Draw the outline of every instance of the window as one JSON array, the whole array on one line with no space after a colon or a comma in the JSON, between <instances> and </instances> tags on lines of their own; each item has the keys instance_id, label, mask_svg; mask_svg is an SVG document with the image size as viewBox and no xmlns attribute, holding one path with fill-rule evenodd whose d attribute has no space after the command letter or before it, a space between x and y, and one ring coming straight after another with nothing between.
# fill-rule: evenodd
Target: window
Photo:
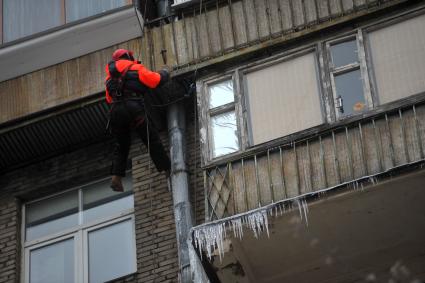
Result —
<instances>
[{"instance_id":1,"label":"window","mask_svg":"<svg viewBox=\"0 0 425 283\"><path fill-rule=\"evenodd\" d=\"M371 63L374 73L377 95L381 104L390 102L416 94L418 94L425 91L425 15L422 15L385 27L369 32L367 37L372 61Z\"/></svg>"},{"instance_id":2,"label":"window","mask_svg":"<svg viewBox=\"0 0 425 283\"><path fill-rule=\"evenodd\" d=\"M2 28L3 42L8 42L30 35L77 20L130 4L132 0L41 0L0 0L3 2L2 9L0 9L2 22Z\"/></svg>"},{"instance_id":3,"label":"window","mask_svg":"<svg viewBox=\"0 0 425 283\"><path fill-rule=\"evenodd\" d=\"M244 93L247 103L249 122L248 132L250 133L250 145L255 145L300 131L323 123L321 109L320 94L316 68L315 52L309 52L294 55L284 61L269 65L257 67L252 70L247 70L244 74Z\"/></svg>"},{"instance_id":4,"label":"window","mask_svg":"<svg viewBox=\"0 0 425 283\"><path fill-rule=\"evenodd\" d=\"M363 46L359 43L359 37L361 37L361 32L350 37L328 42L326 44L328 52L328 62L336 115L337 118L349 116L363 112L373 107L370 96L369 83L365 69L365 61L361 59L364 52Z\"/></svg>"},{"instance_id":5,"label":"window","mask_svg":"<svg viewBox=\"0 0 425 283\"><path fill-rule=\"evenodd\" d=\"M292 50L283 55L277 55L259 62L251 62L244 66L239 66L224 76L200 82L203 91L200 95L201 140L204 158L207 163L213 159L233 152L242 151L257 145L320 125L325 122L331 123L358 115L362 118L364 113L373 109L378 105L390 102L425 92L425 33L425 14L421 14L387 26L379 25L347 32L337 37L318 42L313 46ZM209 135L205 135L205 128Z\"/></svg>"},{"instance_id":6,"label":"window","mask_svg":"<svg viewBox=\"0 0 425 283\"><path fill-rule=\"evenodd\" d=\"M212 83L207 86L208 92L208 103L209 123L210 153L213 158L237 151L239 150L239 143L237 122L235 110L235 105L234 84L233 79L228 79L226 80Z\"/></svg>"},{"instance_id":7,"label":"window","mask_svg":"<svg viewBox=\"0 0 425 283\"><path fill-rule=\"evenodd\" d=\"M132 192L131 177L126 177L125 182L126 191L121 193L112 191L109 187L109 181L101 181L44 199L28 203L24 205L25 225L24 233L25 263L25 282L32 283L48 283L75 282L88 283L104 282L136 272L136 252L134 222L134 200Z\"/></svg>"}]
</instances>

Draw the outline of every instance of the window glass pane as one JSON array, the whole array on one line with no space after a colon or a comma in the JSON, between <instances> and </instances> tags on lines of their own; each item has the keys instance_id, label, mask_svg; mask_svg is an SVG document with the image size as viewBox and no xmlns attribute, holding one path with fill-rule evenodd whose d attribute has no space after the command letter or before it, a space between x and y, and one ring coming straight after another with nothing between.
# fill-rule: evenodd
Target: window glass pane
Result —
<instances>
[{"instance_id":1,"label":"window glass pane","mask_svg":"<svg viewBox=\"0 0 425 283\"><path fill-rule=\"evenodd\" d=\"M30 251L30 283L74 283L74 277L75 273L74 266L74 239L69 239L64 241L59 242Z\"/></svg>"},{"instance_id":2,"label":"window glass pane","mask_svg":"<svg viewBox=\"0 0 425 283\"><path fill-rule=\"evenodd\" d=\"M3 36L4 42L11 41L26 36L57 26L61 24L61 0L3 0Z\"/></svg>"},{"instance_id":3,"label":"window glass pane","mask_svg":"<svg viewBox=\"0 0 425 283\"><path fill-rule=\"evenodd\" d=\"M136 250L133 235L132 220L126 221L93 231L88 234L89 272L89 283L99 283L108 281L135 272L134 268L135 264L135 254Z\"/></svg>"},{"instance_id":4,"label":"window glass pane","mask_svg":"<svg viewBox=\"0 0 425 283\"><path fill-rule=\"evenodd\" d=\"M32 203L26 206L26 239L31 240L69 228L78 225L78 191L74 190L51 198Z\"/></svg>"},{"instance_id":5,"label":"window glass pane","mask_svg":"<svg viewBox=\"0 0 425 283\"><path fill-rule=\"evenodd\" d=\"M232 79L227 81L221 82L210 86L209 89L209 95L210 93L209 102L209 107L210 109L223 105L230 103L234 101L233 83Z\"/></svg>"},{"instance_id":6,"label":"window glass pane","mask_svg":"<svg viewBox=\"0 0 425 283\"><path fill-rule=\"evenodd\" d=\"M211 117L212 143L213 157L221 156L222 155L237 151L239 149L239 145L237 133L237 125L235 112L230 112Z\"/></svg>"},{"instance_id":7,"label":"window glass pane","mask_svg":"<svg viewBox=\"0 0 425 283\"><path fill-rule=\"evenodd\" d=\"M247 96L248 100L249 122L251 138L254 145L262 143L300 131L321 124L322 120L320 94L316 66L316 59L314 53L308 53L292 59L261 69L250 72L244 77Z\"/></svg>"},{"instance_id":8,"label":"window glass pane","mask_svg":"<svg viewBox=\"0 0 425 283\"><path fill-rule=\"evenodd\" d=\"M378 96L381 104L390 102L417 94L425 91L425 15L421 15L383 28L369 33L370 50Z\"/></svg>"},{"instance_id":9,"label":"window glass pane","mask_svg":"<svg viewBox=\"0 0 425 283\"><path fill-rule=\"evenodd\" d=\"M66 21L69 22L88 17L110 10L116 8L124 6L128 3L128 0L66 0Z\"/></svg>"},{"instance_id":10,"label":"window glass pane","mask_svg":"<svg viewBox=\"0 0 425 283\"><path fill-rule=\"evenodd\" d=\"M344 42L333 45L332 44L330 50L331 48L332 61L335 68L347 65L351 63L355 63L358 62L357 44L356 40L352 40L350 41Z\"/></svg>"},{"instance_id":11,"label":"window glass pane","mask_svg":"<svg viewBox=\"0 0 425 283\"><path fill-rule=\"evenodd\" d=\"M335 76L335 84L337 96L341 96L342 100L343 109L340 110L340 114L347 115L358 113L364 111L366 108L365 101L363 93L363 86L362 82L361 73L359 69L354 71Z\"/></svg>"},{"instance_id":12,"label":"window glass pane","mask_svg":"<svg viewBox=\"0 0 425 283\"><path fill-rule=\"evenodd\" d=\"M110 216L134 207L134 199L132 193L132 178L130 174L123 179L124 192L115 192L110 187L110 180L104 181L90 185L84 188L83 189L83 222L86 223L106 216Z\"/></svg>"}]
</instances>

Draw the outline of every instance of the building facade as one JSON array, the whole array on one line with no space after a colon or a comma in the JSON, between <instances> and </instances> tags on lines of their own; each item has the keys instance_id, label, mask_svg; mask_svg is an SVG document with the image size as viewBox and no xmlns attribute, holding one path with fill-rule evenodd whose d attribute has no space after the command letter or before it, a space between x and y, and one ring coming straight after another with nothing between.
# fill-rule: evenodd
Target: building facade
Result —
<instances>
[{"instance_id":1,"label":"building facade","mask_svg":"<svg viewBox=\"0 0 425 283\"><path fill-rule=\"evenodd\" d=\"M421 205L424 200L425 110L425 7L423 1L387 0L266 0L154 2L138 1L0 0L0 102L0 282L389 282L425 282L425 208ZM172 94L147 98L148 110L172 159L171 192L164 175L156 172L145 147L135 138L131 149L124 193L114 193L109 188L109 174L114 145L105 129L108 107L104 100L104 67L117 47L130 49L150 69L157 70L166 65L172 67L173 81L196 83L196 94L185 89L186 97L175 99Z\"/></svg>"}]
</instances>

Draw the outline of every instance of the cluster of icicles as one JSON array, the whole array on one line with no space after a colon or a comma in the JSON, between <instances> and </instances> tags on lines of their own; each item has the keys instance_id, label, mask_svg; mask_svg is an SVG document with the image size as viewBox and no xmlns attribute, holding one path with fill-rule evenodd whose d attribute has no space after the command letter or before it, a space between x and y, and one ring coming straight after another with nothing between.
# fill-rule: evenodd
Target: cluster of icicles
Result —
<instances>
[{"instance_id":1,"label":"cluster of icicles","mask_svg":"<svg viewBox=\"0 0 425 283\"><path fill-rule=\"evenodd\" d=\"M277 217L278 216L298 208L301 220L304 220L308 227L308 207L306 197L315 195L319 196L324 195L329 191L333 190L339 187L348 186L355 190L359 189L363 189L363 185L360 181L367 181L372 184L377 184L379 180L375 176L366 176L350 182L346 182L335 186L298 196L297 198L288 199L240 214L223 219L201 225L192 230L193 232L192 236L196 247L202 258L202 251L205 250L209 259L211 259L215 250L217 250L221 261L224 254L224 241L227 237L227 233L232 231L235 238L243 239L243 228L246 227L252 231L257 239L264 230L269 238L268 221L268 215Z\"/></svg>"},{"instance_id":2,"label":"cluster of icicles","mask_svg":"<svg viewBox=\"0 0 425 283\"><path fill-rule=\"evenodd\" d=\"M307 214L308 212L308 206L305 198L298 198L293 200L277 203L241 214L236 215L229 218L205 224L197 227L193 232L193 237L196 247L202 256L202 250L205 250L209 259L211 259L214 251L217 250L220 258L221 259L224 253L224 241L227 237L227 233L233 233L234 237L237 238L242 239L243 235L243 228L247 227L254 233L254 237L258 238L261 233L265 232L269 238L268 221L268 215L273 216L283 215L285 213L294 209L294 206L297 206L302 220L303 218L308 226Z\"/></svg>"}]
</instances>

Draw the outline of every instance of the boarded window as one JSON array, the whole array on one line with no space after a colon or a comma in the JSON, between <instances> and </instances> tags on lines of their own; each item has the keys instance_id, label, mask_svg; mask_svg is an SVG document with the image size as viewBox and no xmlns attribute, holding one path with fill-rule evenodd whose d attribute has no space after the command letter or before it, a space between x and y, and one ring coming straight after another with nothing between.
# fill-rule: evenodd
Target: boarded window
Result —
<instances>
[{"instance_id":1,"label":"boarded window","mask_svg":"<svg viewBox=\"0 0 425 283\"><path fill-rule=\"evenodd\" d=\"M378 95L381 104L386 103L425 91L425 15L423 15L369 33L370 48Z\"/></svg>"},{"instance_id":2,"label":"boarded window","mask_svg":"<svg viewBox=\"0 0 425 283\"><path fill-rule=\"evenodd\" d=\"M286 61L261 69L250 72L244 77L245 83L250 121L250 128L251 140L254 145L258 144L293 133L318 125L322 123L322 119L315 57L315 53L309 53L290 60Z\"/></svg>"}]
</instances>

